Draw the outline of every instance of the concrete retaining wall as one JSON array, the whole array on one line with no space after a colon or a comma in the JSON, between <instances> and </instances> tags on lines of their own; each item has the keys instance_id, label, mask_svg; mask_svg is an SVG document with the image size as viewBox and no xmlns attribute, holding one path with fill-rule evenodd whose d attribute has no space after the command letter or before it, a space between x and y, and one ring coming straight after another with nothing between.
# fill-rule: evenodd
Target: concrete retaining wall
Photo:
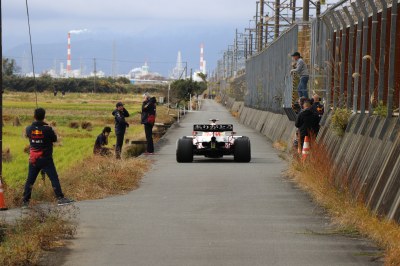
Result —
<instances>
[{"instance_id":1,"label":"concrete retaining wall","mask_svg":"<svg viewBox=\"0 0 400 266\"><path fill-rule=\"evenodd\" d=\"M355 197L361 198L374 211L381 215L400 222L400 118L384 119L376 116L360 115L353 115L343 137L339 137L330 128L331 117L329 113L324 120L317 140L325 146L334 162L337 173L336 185L340 187L347 186ZM244 106L243 102L238 102L227 96L222 96L222 102L233 112L237 112L240 123L255 129L263 134L273 142L284 141L291 149L296 130L294 124L284 115L249 108ZM342 184L344 180L348 180L347 184Z\"/></svg>"}]
</instances>

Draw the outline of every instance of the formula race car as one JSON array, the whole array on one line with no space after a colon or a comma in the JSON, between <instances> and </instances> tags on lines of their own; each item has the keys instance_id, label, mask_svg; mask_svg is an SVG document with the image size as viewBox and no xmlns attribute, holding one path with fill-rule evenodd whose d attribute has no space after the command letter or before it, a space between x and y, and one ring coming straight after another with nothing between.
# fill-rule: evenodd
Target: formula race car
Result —
<instances>
[{"instance_id":1,"label":"formula race car","mask_svg":"<svg viewBox=\"0 0 400 266\"><path fill-rule=\"evenodd\" d=\"M193 136L185 136L177 140L176 158L177 162L182 163L192 162L194 155L199 155L211 158L221 158L226 155L233 155L235 162L250 162L251 158L251 147L249 138L245 136L236 136L236 134L233 130L233 124L216 124L217 119L211 119L211 124L195 124L193 127Z\"/></svg>"}]
</instances>

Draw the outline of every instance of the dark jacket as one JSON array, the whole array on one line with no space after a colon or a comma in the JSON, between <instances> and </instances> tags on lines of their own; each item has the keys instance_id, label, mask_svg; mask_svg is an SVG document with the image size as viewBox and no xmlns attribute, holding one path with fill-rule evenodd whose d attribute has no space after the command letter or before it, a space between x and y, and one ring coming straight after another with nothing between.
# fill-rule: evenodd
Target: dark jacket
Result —
<instances>
[{"instance_id":1,"label":"dark jacket","mask_svg":"<svg viewBox=\"0 0 400 266\"><path fill-rule=\"evenodd\" d=\"M301 137L310 136L310 134L317 134L319 130L319 119L318 115L313 112L312 108L306 108L308 109L304 109L302 112L301 111L297 117L295 125L299 129Z\"/></svg>"},{"instance_id":2,"label":"dark jacket","mask_svg":"<svg viewBox=\"0 0 400 266\"><path fill-rule=\"evenodd\" d=\"M93 152L96 154L101 152L103 147L104 146L108 144L108 139L103 133L99 135L98 136L95 143Z\"/></svg>"},{"instance_id":3,"label":"dark jacket","mask_svg":"<svg viewBox=\"0 0 400 266\"><path fill-rule=\"evenodd\" d=\"M314 113L318 115L320 119L323 116L324 112L324 105L319 102L314 102L312 105L312 109Z\"/></svg>"},{"instance_id":4,"label":"dark jacket","mask_svg":"<svg viewBox=\"0 0 400 266\"><path fill-rule=\"evenodd\" d=\"M30 145L30 154L31 162L33 163L39 158L52 158L53 150L53 143L57 141L57 136L51 127L47 123L43 122L36 121L26 128L26 135L29 139Z\"/></svg>"},{"instance_id":5,"label":"dark jacket","mask_svg":"<svg viewBox=\"0 0 400 266\"><path fill-rule=\"evenodd\" d=\"M121 112L117 109L115 109L112 113L115 119L115 134L119 135L121 134L125 134L126 128L130 126L129 125L125 120L126 117L129 117L129 115L128 111L124 108Z\"/></svg>"},{"instance_id":6,"label":"dark jacket","mask_svg":"<svg viewBox=\"0 0 400 266\"><path fill-rule=\"evenodd\" d=\"M142 108L141 123L143 124L147 124L147 119L149 115L156 115L156 99L153 97L147 100L142 103Z\"/></svg>"}]
</instances>

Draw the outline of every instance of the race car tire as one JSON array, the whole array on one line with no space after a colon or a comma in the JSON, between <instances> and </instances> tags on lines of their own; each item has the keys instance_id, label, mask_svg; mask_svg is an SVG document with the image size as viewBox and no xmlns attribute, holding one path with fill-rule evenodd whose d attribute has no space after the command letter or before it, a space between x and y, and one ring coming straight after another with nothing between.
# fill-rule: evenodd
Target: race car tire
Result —
<instances>
[{"instance_id":1,"label":"race car tire","mask_svg":"<svg viewBox=\"0 0 400 266\"><path fill-rule=\"evenodd\" d=\"M185 163L192 162L193 160L193 140L189 138L182 138L177 141L176 159L178 163Z\"/></svg>"},{"instance_id":2,"label":"race car tire","mask_svg":"<svg viewBox=\"0 0 400 266\"><path fill-rule=\"evenodd\" d=\"M234 161L239 162L250 162L251 160L251 150L250 139L247 137L243 137L236 139L234 145Z\"/></svg>"}]
</instances>

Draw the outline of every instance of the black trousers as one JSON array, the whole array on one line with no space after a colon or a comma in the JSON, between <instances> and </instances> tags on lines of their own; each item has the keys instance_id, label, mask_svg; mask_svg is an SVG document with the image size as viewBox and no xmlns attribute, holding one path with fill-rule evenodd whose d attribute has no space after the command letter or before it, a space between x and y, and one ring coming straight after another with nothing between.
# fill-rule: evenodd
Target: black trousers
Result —
<instances>
[{"instance_id":1,"label":"black trousers","mask_svg":"<svg viewBox=\"0 0 400 266\"><path fill-rule=\"evenodd\" d=\"M116 158L119 159L121 158L121 154L124 138L124 134L116 134L116 143L115 150Z\"/></svg>"},{"instance_id":2,"label":"black trousers","mask_svg":"<svg viewBox=\"0 0 400 266\"><path fill-rule=\"evenodd\" d=\"M64 197L61 187L56 169L54 163L53 158L38 158L35 164L29 163L28 176L25 185L23 197L23 202L29 202L31 197L32 189L33 186L40 171L43 170L48 176L51 182L55 195L58 199Z\"/></svg>"},{"instance_id":3,"label":"black trousers","mask_svg":"<svg viewBox=\"0 0 400 266\"><path fill-rule=\"evenodd\" d=\"M152 133L153 125L151 124L144 124L145 133L146 137L147 145L147 152L150 153L154 153L154 147Z\"/></svg>"}]
</instances>

